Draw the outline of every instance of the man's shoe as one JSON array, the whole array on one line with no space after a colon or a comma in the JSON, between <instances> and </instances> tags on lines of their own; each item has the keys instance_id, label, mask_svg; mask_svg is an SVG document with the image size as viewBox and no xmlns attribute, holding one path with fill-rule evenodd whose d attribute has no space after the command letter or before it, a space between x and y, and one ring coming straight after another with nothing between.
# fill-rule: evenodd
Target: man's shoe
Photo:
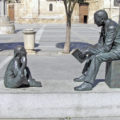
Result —
<instances>
[{"instance_id":1,"label":"man's shoe","mask_svg":"<svg viewBox=\"0 0 120 120\"><path fill-rule=\"evenodd\" d=\"M33 78L32 80L28 80L30 88L31 87L42 87L42 86L41 82L35 81Z\"/></svg>"},{"instance_id":2,"label":"man's shoe","mask_svg":"<svg viewBox=\"0 0 120 120\"><path fill-rule=\"evenodd\" d=\"M75 91L87 91L92 90L93 87L92 84L85 82L81 84L81 85L74 88Z\"/></svg>"},{"instance_id":3,"label":"man's shoe","mask_svg":"<svg viewBox=\"0 0 120 120\"><path fill-rule=\"evenodd\" d=\"M74 82L83 82L84 81L86 76L84 74L79 77L74 79Z\"/></svg>"}]
</instances>

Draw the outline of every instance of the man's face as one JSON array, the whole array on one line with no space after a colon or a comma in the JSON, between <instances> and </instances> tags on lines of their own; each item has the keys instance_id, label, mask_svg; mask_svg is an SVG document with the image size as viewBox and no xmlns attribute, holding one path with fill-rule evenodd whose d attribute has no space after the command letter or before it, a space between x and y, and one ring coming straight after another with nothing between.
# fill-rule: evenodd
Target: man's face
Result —
<instances>
[{"instance_id":1,"label":"man's face","mask_svg":"<svg viewBox=\"0 0 120 120\"><path fill-rule=\"evenodd\" d=\"M98 27L101 26L102 26L102 20L99 16L95 15L94 16L94 22Z\"/></svg>"}]
</instances>

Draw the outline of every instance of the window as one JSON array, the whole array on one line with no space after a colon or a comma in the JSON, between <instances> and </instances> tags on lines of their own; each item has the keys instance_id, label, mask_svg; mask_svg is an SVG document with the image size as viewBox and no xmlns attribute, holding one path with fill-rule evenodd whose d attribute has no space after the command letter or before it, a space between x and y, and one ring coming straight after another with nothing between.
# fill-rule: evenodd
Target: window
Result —
<instances>
[{"instance_id":1,"label":"window","mask_svg":"<svg viewBox=\"0 0 120 120\"><path fill-rule=\"evenodd\" d=\"M118 0L114 0L114 6L118 7L120 3L120 1ZM111 2L111 1L110 0L110 2Z\"/></svg>"},{"instance_id":2,"label":"window","mask_svg":"<svg viewBox=\"0 0 120 120\"><path fill-rule=\"evenodd\" d=\"M49 4L49 11L53 11L53 4Z\"/></svg>"}]
</instances>

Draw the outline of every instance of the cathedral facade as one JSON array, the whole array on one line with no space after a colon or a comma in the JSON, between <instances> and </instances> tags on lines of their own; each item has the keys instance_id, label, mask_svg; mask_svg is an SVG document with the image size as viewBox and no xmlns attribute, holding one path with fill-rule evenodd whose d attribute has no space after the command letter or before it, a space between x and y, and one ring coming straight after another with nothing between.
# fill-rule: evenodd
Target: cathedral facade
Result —
<instances>
[{"instance_id":1,"label":"cathedral facade","mask_svg":"<svg viewBox=\"0 0 120 120\"><path fill-rule=\"evenodd\" d=\"M66 19L65 10L64 5L62 0L17 0L14 1L16 2L8 4L8 15L13 17L14 21L20 23L65 23ZM98 9L103 9L107 11L109 15L109 17L118 22L119 16L119 6L116 6L114 3L115 0L85 0L85 3L78 4L78 3L76 4L72 17L72 22L77 23L94 23L94 15L95 11L100 10ZM10 6L14 6L15 7L10 7Z\"/></svg>"},{"instance_id":2,"label":"cathedral facade","mask_svg":"<svg viewBox=\"0 0 120 120\"><path fill-rule=\"evenodd\" d=\"M20 0L22 1L8 4L8 13L12 14L9 11L9 6L13 6L14 4L14 21L20 23L64 23L66 18L64 5L63 2L64 1L48 0ZM77 10L79 11L79 6L80 5L76 4L74 13L73 18L72 16L73 21L78 21L79 19L79 12L76 11Z\"/></svg>"},{"instance_id":3,"label":"cathedral facade","mask_svg":"<svg viewBox=\"0 0 120 120\"><path fill-rule=\"evenodd\" d=\"M109 18L110 18L116 21L117 23L119 20L119 16L120 12L119 5L115 5L115 1L117 0L86 0L89 4L89 8L88 12L89 10L88 14L89 12L88 17L89 15L88 19L88 23L94 23L94 15L95 11L100 10L98 9L102 9L106 10L109 16Z\"/></svg>"}]
</instances>

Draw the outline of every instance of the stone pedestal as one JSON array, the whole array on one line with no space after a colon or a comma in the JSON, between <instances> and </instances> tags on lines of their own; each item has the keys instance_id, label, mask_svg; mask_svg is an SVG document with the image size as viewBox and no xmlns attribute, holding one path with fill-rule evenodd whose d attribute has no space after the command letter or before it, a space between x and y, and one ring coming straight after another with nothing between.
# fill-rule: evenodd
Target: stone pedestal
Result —
<instances>
[{"instance_id":1,"label":"stone pedestal","mask_svg":"<svg viewBox=\"0 0 120 120\"><path fill-rule=\"evenodd\" d=\"M36 32L32 29L26 29L23 31L24 35L24 46L27 52L27 53L34 54L37 52L34 50L35 44L35 34Z\"/></svg>"},{"instance_id":2,"label":"stone pedestal","mask_svg":"<svg viewBox=\"0 0 120 120\"><path fill-rule=\"evenodd\" d=\"M107 62L106 65L106 72L105 81L107 85L111 88L120 88L120 62L118 59L117 61Z\"/></svg>"},{"instance_id":3,"label":"stone pedestal","mask_svg":"<svg viewBox=\"0 0 120 120\"><path fill-rule=\"evenodd\" d=\"M13 34L15 31L15 27L13 23L10 23L9 18L6 16L0 16L0 34Z\"/></svg>"}]
</instances>

